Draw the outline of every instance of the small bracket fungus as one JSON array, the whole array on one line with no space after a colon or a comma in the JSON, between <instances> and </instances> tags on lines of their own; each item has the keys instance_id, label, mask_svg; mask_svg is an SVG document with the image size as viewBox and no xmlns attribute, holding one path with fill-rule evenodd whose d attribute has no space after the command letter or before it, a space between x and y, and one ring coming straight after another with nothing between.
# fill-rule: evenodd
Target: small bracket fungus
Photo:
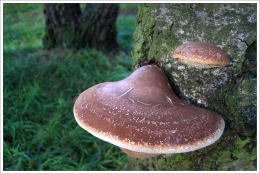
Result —
<instances>
[{"instance_id":1,"label":"small bracket fungus","mask_svg":"<svg viewBox=\"0 0 260 174\"><path fill-rule=\"evenodd\" d=\"M114 82L107 82L95 85L80 94L76 101L73 109L75 118L78 124L84 129L93 135L105 141L120 147L126 153L131 156L139 158L147 158L163 154L183 153L196 150L207 146L213 143L219 139L223 132L225 124L223 118L215 112L184 103L175 95L171 89L166 76L156 65L148 65L139 68L128 77L120 81Z\"/></svg>"},{"instance_id":2,"label":"small bracket fungus","mask_svg":"<svg viewBox=\"0 0 260 174\"><path fill-rule=\"evenodd\" d=\"M230 60L227 54L219 48L205 43L194 42L190 42L177 47L174 52L173 54L173 58L177 59L178 62L189 65L193 67L200 68L210 68L217 67L226 66L229 64Z\"/></svg>"}]
</instances>

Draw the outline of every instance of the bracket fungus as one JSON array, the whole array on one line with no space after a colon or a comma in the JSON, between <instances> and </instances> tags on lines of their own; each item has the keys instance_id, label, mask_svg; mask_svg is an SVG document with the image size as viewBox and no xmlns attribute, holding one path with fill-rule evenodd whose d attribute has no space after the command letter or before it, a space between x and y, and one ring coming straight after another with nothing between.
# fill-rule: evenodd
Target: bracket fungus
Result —
<instances>
[{"instance_id":1,"label":"bracket fungus","mask_svg":"<svg viewBox=\"0 0 260 174\"><path fill-rule=\"evenodd\" d=\"M230 61L229 57L224 51L219 48L209 44L205 43L194 42L190 42L179 46L176 48L173 54L173 58L175 58L180 63L189 65L193 67L200 68L210 68L217 67L226 66L228 65Z\"/></svg>"},{"instance_id":2,"label":"bracket fungus","mask_svg":"<svg viewBox=\"0 0 260 174\"><path fill-rule=\"evenodd\" d=\"M180 100L172 90L164 73L156 65L147 65L139 68L128 77L120 81L114 82L105 82L94 86L86 90L80 94L76 101L73 109L75 118L78 124L84 129L93 135L105 141L120 147L126 153L131 156L138 158L147 158L163 154L183 153L193 151L207 146L213 143L219 139L223 132L225 125L223 118L215 112L202 108L187 104Z\"/></svg>"}]
</instances>

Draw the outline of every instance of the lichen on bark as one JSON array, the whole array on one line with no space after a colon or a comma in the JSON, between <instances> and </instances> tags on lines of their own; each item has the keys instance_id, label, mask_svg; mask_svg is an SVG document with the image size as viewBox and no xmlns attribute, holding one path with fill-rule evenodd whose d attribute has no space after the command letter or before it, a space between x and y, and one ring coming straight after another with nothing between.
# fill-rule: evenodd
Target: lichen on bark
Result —
<instances>
[{"instance_id":1,"label":"lichen on bark","mask_svg":"<svg viewBox=\"0 0 260 174\"><path fill-rule=\"evenodd\" d=\"M256 161L256 84L256 4L251 3L239 4L208 4L141 4L139 8L136 23L136 30L134 35L135 45L132 53L133 65L137 67L139 61L146 60L155 59L161 63L164 71L168 77L174 91L179 97L187 102L207 108L217 112L222 115L226 123L225 133L217 143L204 149L184 154L179 154L169 157L161 156L157 158L149 159L151 161L141 160L138 163L139 169L146 170L257 170L253 165ZM205 42L216 46L222 49L229 55L231 62L228 66L219 68L203 69L198 69L181 64L172 58L173 51L177 46L188 42ZM134 164L130 162L128 166L129 171L137 168L130 165Z\"/></svg>"}]
</instances>

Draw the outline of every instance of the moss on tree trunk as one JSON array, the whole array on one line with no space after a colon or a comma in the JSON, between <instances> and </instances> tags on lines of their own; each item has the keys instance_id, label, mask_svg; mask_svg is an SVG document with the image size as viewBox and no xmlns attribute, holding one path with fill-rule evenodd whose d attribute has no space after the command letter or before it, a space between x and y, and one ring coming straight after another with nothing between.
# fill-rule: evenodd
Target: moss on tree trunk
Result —
<instances>
[{"instance_id":1,"label":"moss on tree trunk","mask_svg":"<svg viewBox=\"0 0 260 174\"><path fill-rule=\"evenodd\" d=\"M137 67L138 63L147 60L155 59L161 63L164 70L168 77L173 89L181 99L193 104L213 110L223 116L226 124L225 130L223 136L215 144L200 150L183 154L175 154L171 156L162 155L154 158L143 160L135 160L129 156L129 162L126 168L128 170L256 170L256 4L142 4L139 8L137 19L137 27L135 33L135 45L132 54L134 67ZM231 60L230 65L221 68L203 69L198 69L181 64L172 58L173 51L178 46L187 42L203 42L211 44L221 48L230 56Z\"/></svg>"}]
</instances>

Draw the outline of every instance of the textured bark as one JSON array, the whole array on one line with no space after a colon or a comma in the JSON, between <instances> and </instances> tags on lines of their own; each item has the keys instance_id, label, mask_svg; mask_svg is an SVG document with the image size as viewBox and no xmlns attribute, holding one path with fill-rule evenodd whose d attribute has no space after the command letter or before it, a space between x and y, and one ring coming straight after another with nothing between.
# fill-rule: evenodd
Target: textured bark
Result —
<instances>
[{"instance_id":1,"label":"textured bark","mask_svg":"<svg viewBox=\"0 0 260 174\"><path fill-rule=\"evenodd\" d=\"M133 63L137 68L139 62L148 62L155 59L162 67L169 79L173 89L179 97L187 102L216 111L225 118L226 126L224 134L218 142L206 148L197 151L184 154L177 154L170 157L162 155L161 157L145 160L140 160L133 162L135 160L130 159L127 169L132 170L244 170L256 170L255 166L256 160L256 4L142 4L139 9L137 19L137 27L135 33L135 45L132 53ZM203 42L211 44L221 48L230 56L231 60L230 65L221 68L203 69L198 69L181 64L172 58L173 52L176 47L187 42Z\"/></svg>"},{"instance_id":2,"label":"textured bark","mask_svg":"<svg viewBox=\"0 0 260 174\"><path fill-rule=\"evenodd\" d=\"M43 43L46 48L52 48L58 46L79 48L83 47L88 46L92 48L96 48L102 50L108 50L112 49L117 48L116 37L117 32L115 27L118 10L119 8L117 4L87 4L85 10L81 11L80 4L44 4L44 11L46 24L45 35L43 39Z\"/></svg>"}]
</instances>

